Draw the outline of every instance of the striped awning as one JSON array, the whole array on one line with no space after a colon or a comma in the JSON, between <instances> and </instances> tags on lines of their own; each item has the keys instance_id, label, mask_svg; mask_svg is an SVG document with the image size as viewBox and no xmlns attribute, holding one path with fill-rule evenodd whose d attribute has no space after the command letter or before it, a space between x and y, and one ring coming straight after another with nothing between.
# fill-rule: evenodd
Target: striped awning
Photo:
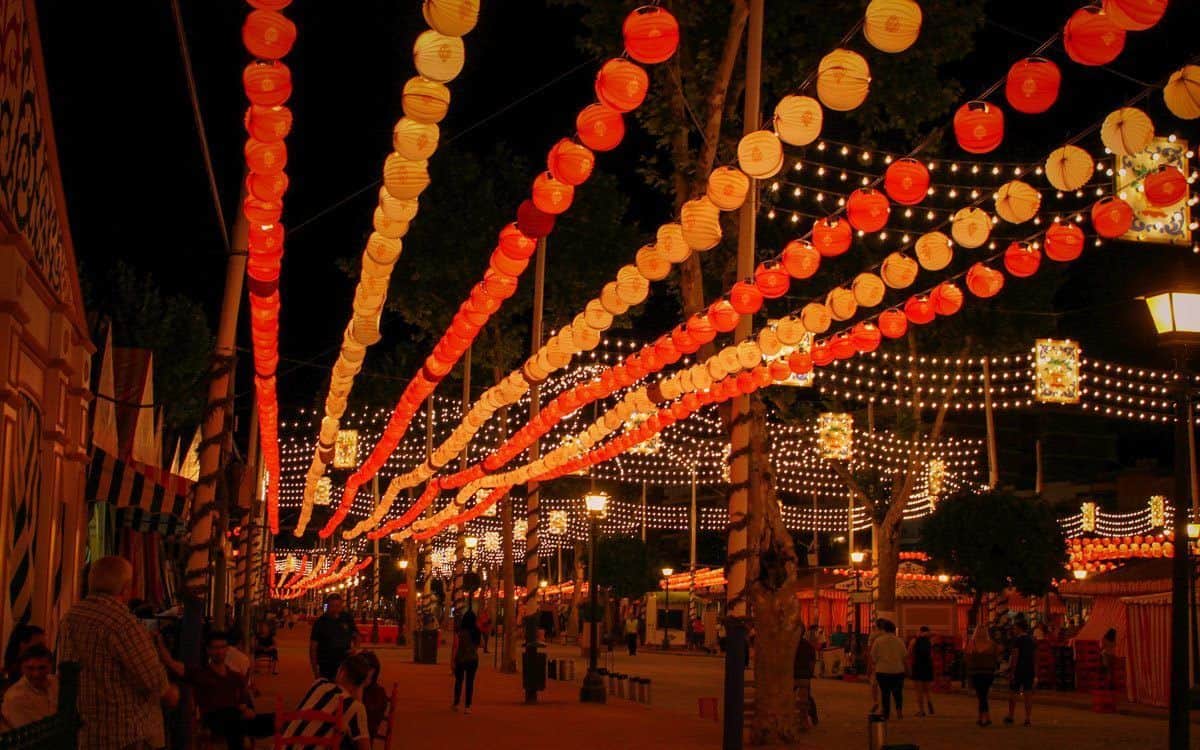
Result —
<instances>
[{"instance_id":1,"label":"striped awning","mask_svg":"<svg viewBox=\"0 0 1200 750\"><path fill-rule=\"evenodd\" d=\"M85 497L90 502L105 502L118 509L135 509L147 516L171 516L185 523L190 511L193 494L193 483L160 469L118 459L98 448L94 448L89 465Z\"/></svg>"}]
</instances>

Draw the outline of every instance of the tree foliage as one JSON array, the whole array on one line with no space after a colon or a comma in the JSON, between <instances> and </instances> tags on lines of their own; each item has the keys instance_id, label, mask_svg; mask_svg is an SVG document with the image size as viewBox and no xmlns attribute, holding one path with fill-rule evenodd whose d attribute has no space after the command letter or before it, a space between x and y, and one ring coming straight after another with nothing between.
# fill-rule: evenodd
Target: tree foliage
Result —
<instances>
[{"instance_id":1,"label":"tree foliage","mask_svg":"<svg viewBox=\"0 0 1200 750\"><path fill-rule=\"evenodd\" d=\"M658 577L651 568L652 562L646 544L636 537L602 537L598 544L596 566L596 577L597 585L612 588L617 598L628 597L636 599L657 587Z\"/></svg>"},{"instance_id":2,"label":"tree foliage","mask_svg":"<svg viewBox=\"0 0 1200 750\"><path fill-rule=\"evenodd\" d=\"M930 556L930 565L960 578L964 589L978 595L1001 592L1012 586L1025 595L1045 595L1054 578L1062 575L1067 559L1064 535L1050 506L1039 498L1025 499L1003 491L962 492L941 502L934 513L926 519L921 531L921 546Z\"/></svg>"}]
</instances>

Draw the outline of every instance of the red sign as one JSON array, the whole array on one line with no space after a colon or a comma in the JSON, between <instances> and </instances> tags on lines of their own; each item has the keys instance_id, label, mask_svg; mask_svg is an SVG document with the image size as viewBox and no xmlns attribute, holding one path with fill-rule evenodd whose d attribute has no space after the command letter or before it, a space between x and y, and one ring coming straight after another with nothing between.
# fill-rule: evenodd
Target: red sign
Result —
<instances>
[{"instance_id":1,"label":"red sign","mask_svg":"<svg viewBox=\"0 0 1200 750\"><path fill-rule=\"evenodd\" d=\"M408 583L399 583L396 587L396 595L403 597L408 595Z\"/></svg>"}]
</instances>

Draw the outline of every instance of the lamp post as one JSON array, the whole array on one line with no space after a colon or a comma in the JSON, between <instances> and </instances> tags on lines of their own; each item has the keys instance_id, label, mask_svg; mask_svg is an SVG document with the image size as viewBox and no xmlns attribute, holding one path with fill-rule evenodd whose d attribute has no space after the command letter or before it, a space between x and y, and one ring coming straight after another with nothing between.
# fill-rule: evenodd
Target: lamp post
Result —
<instances>
[{"instance_id":1,"label":"lamp post","mask_svg":"<svg viewBox=\"0 0 1200 750\"><path fill-rule=\"evenodd\" d=\"M665 567L661 570L664 581L664 637L662 647L664 651L669 650L670 646L669 631L670 607L670 599L669 578L674 572L673 568Z\"/></svg>"},{"instance_id":2,"label":"lamp post","mask_svg":"<svg viewBox=\"0 0 1200 750\"><path fill-rule=\"evenodd\" d=\"M598 672L598 594L596 584L596 548L599 531L599 523L606 510L608 498L604 493L591 492L584 498L589 520L589 560L588 573L589 595L589 627L590 641L588 670L581 687L580 698L581 702L589 702L602 703L606 702L606 693L603 679Z\"/></svg>"},{"instance_id":3,"label":"lamp post","mask_svg":"<svg viewBox=\"0 0 1200 750\"><path fill-rule=\"evenodd\" d=\"M854 571L855 589L855 595L853 599L853 610L854 614L853 625L854 630L852 644L853 662L856 676L860 670L859 664L861 653L860 634L861 630L860 621L860 603L857 596L861 592L860 581L860 572L859 565L865 560L865 553L861 551L852 551L850 555L852 567Z\"/></svg>"},{"instance_id":4,"label":"lamp post","mask_svg":"<svg viewBox=\"0 0 1200 750\"><path fill-rule=\"evenodd\" d=\"M463 586L467 594L467 612L472 610L473 592L478 588L479 582L477 576L473 571L473 559L475 555L479 540L476 536L469 536L464 539L464 553L466 560L466 572L463 578Z\"/></svg>"},{"instance_id":5,"label":"lamp post","mask_svg":"<svg viewBox=\"0 0 1200 750\"><path fill-rule=\"evenodd\" d=\"M407 570L409 566L409 561L405 558L401 558L397 560L397 567L401 574L401 584L405 586L404 595L400 597L401 601L397 609L397 636L396 643L398 646L406 644L405 629L412 624L408 622L407 613L407 604L409 595L407 576Z\"/></svg>"},{"instance_id":6,"label":"lamp post","mask_svg":"<svg viewBox=\"0 0 1200 750\"><path fill-rule=\"evenodd\" d=\"M1188 639L1190 573L1188 525L1192 503L1190 473L1190 446L1193 391L1187 366L1188 348L1200 343L1200 287L1189 286L1144 297L1161 343L1173 352L1175 367L1175 446L1174 549L1172 581L1170 698L1169 703L1169 747L1173 750L1186 750L1189 746L1189 672L1187 643Z\"/></svg>"}]
</instances>

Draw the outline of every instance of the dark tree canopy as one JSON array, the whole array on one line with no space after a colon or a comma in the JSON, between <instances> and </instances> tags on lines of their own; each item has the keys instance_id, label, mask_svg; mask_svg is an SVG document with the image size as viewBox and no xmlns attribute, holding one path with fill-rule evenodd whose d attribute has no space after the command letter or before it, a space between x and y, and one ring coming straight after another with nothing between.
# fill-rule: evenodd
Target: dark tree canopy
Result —
<instances>
[{"instance_id":1,"label":"dark tree canopy","mask_svg":"<svg viewBox=\"0 0 1200 750\"><path fill-rule=\"evenodd\" d=\"M599 540L596 565L596 581L599 586L612 588L617 598L629 597L635 599L656 588L658 577L651 568L652 561L648 552L647 545L638 538L630 537L604 537Z\"/></svg>"}]
</instances>

